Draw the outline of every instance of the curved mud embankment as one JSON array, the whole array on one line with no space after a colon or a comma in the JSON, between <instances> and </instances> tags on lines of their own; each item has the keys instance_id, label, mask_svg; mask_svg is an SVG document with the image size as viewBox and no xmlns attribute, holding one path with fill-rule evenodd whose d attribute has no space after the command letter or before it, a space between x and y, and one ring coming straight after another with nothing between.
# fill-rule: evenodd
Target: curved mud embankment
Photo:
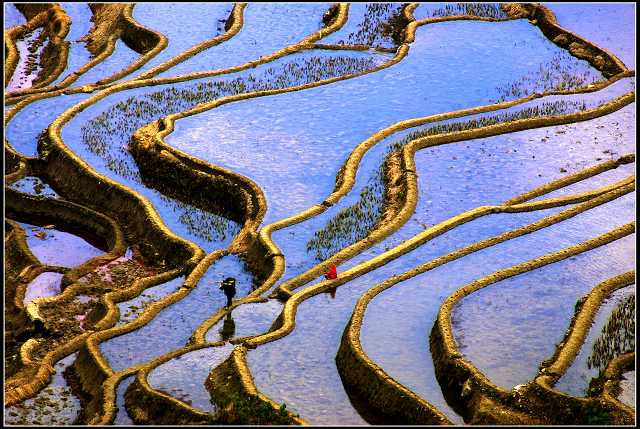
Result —
<instances>
[{"instance_id":1,"label":"curved mud embankment","mask_svg":"<svg viewBox=\"0 0 640 429\"><path fill-rule=\"evenodd\" d=\"M619 60L616 56L591 42L565 29L559 25L553 12L542 4L523 4L522 6L527 13L527 16L532 24L538 26L544 35L555 44L567 50L572 55L576 57L587 61L607 78L628 71L627 67Z\"/></svg>"},{"instance_id":2,"label":"curved mud embankment","mask_svg":"<svg viewBox=\"0 0 640 429\"><path fill-rule=\"evenodd\" d=\"M16 67L19 55L15 46L16 40L39 27L43 27L44 33L49 41L45 47L40 59L41 71L33 82L33 87L42 87L55 80L62 72L66 64L69 50L69 43L64 40L69 31L70 25L70 19L58 4L41 4L17 3L16 8L28 19L25 25L14 27L5 32L5 47L6 51L5 62L5 88L9 83Z\"/></svg>"},{"instance_id":3,"label":"curved mud embankment","mask_svg":"<svg viewBox=\"0 0 640 429\"><path fill-rule=\"evenodd\" d=\"M47 182L64 197L106 214L114 225L122 227L127 241L139 247L147 261L171 271L139 280L128 290L110 294L102 299L103 309L98 326L101 330L110 327L118 317L113 303L138 294L145 288L196 268L180 291L150 309L139 319L123 328L79 337L42 361L38 374L46 373L46 365L65 352L80 348L75 366L82 387L94 396L88 408L96 417L91 423L111 421L113 417L115 383L135 370L113 373L100 354L98 346L105 339L131 331L149 322L159 311L188 294L212 262L227 251L245 254L262 284L249 298L262 293L274 284L284 271L284 256L270 239L270 232L314 216L333 204L351 189L359 160L367 149L364 143L353 152L336 178L336 189L325 201L302 212L257 231L266 209L261 189L247 178L196 159L164 145L161 139L172 129L174 120L219 105L214 103L152 123L138 130L132 147L146 184L158 187L173 197L188 199L205 209L218 212L244 223L243 231L226 251L213 253L203 260L204 252L193 244L171 233L145 198L94 171L66 147L60 137L60 129L76 112L114 92L131 88L225 73L255 66L301 50L314 47L315 33L298 44L235 68L122 85L117 84L92 98L90 102L65 112L50 128L39 144L40 160L25 163L23 158L12 158L10 170L19 175L36 165ZM161 363L187 352L205 346L203 328L219 315L219 311L194 333L194 344L177 350L135 369L137 377L127 393L129 403L142 400L143 405L133 412L137 423L164 423L205 422L209 418L186 408L184 403L150 388L146 375ZM384 227L379 229L383 236L404 223L402 215L413 211L416 181L412 155L420 148L483 136L481 132L453 136L447 135L419 142L387 159L387 200ZM131 7L116 13L113 5L94 5L94 12L117 15L116 21L127 21L120 37L150 55L126 68L129 73L139 67L162 47L163 36L130 22ZM275 326L273 332L248 341L246 345L252 347L279 338L294 328L296 305L306 298L343 283L324 282L292 296L281 315L281 326ZM228 386L229 392L220 391L215 395L256 395L275 410L273 402L257 393L240 347L218 370L224 373L235 374L243 382L238 386ZM103 54L115 45L114 26L95 27L93 46ZM232 34L225 34L196 46L160 66L168 68ZM418 22L410 22L405 33L405 42L397 51L396 57L382 67L387 67L404 58ZM335 17L326 23L335 31L346 18L346 5L334 6ZM552 121L527 122L523 128L509 127L491 129L487 135L549 125ZM635 100L632 92L594 114L598 116ZM375 388L381 392L378 399L397 393L397 387L385 382ZM604 72L620 75L628 72L625 68L617 69L602 55ZM238 16L228 30L242 28L242 5L236 5L232 16ZM405 414L415 413L407 401L399 400L397 407ZM421 410L437 420L440 416L426 404ZM158 171L171 171L169 182L159 180ZM185 197L185 190L201 189L199 196ZM120 73L97 83L103 86L120 77ZM239 99L274 94L274 92L252 93ZM24 346L25 362L33 342ZM362 365L356 368L361 377L367 377ZM224 418L232 420L233 414L227 409ZM568 115L560 121L580 120ZM373 145L380 136L376 135L367 144ZM85 91L97 90L98 86L88 86ZM601 52L588 45L588 52ZM407 396L421 401L408 390ZM223 204L226 200L234 201L232 206ZM218 380L214 370L209 378ZM326 26L319 34L329 34ZM419 413L415 421L426 418ZM402 13L410 14L411 6ZM149 403L155 403L150 413ZM391 259L382 259L382 265Z\"/></svg>"},{"instance_id":4,"label":"curved mud embankment","mask_svg":"<svg viewBox=\"0 0 640 429\"><path fill-rule=\"evenodd\" d=\"M112 219L97 212L75 203L67 201L34 196L18 192L10 188L5 188L6 204L5 208L7 216L14 219L19 219L24 222L37 225L55 225L57 229L82 237L92 245L108 253L95 257L79 266L75 267L65 274L62 283L63 288L73 283L96 268L124 255L126 245L122 231Z\"/></svg>"},{"instance_id":5,"label":"curved mud embankment","mask_svg":"<svg viewBox=\"0 0 640 429\"><path fill-rule=\"evenodd\" d=\"M516 205L507 202L502 206L494 206L480 207L430 228L420 235L433 237L428 231L449 230L480 216L503 212L520 212L544 209L556 205L564 205L583 201L587 202L554 215L542 219L534 223L470 245L425 263L407 272L394 276L370 289L360 298L344 331L340 347L336 359L337 366L344 383L356 392L371 406L382 411L394 410L404 421L415 421L416 417L411 414L411 410L419 409L422 399L413 394L409 395L410 391L387 375L385 371L372 361L363 350L360 339L360 333L367 306L377 295L403 281L469 254L511 239L527 234L569 218L634 190L632 181L624 182L586 193ZM564 184L557 181L539 187L525 195L541 195L571 182L575 178L571 176L564 178ZM389 408L390 396L404 396L403 405ZM382 396L381 383L389 393ZM423 418L422 423L427 424L433 421ZM534 197L530 196L525 201Z\"/></svg>"},{"instance_id":6,"label":"curved mud embankment","mask_svg":"<svg viewBox=\"0 0 640 429\"><path fill-rule=\"evenodd\" d=\"M635 223L632 222L593 239L579 244L494 273L464 286L448 298L441 307L430 336L430 344L437 376L447 400L470 424L574 424L578 422L586 422L590 414L595 412L608 414L613 424L628 424L634 420L613 404L593 399L577 398L555 392L538 383L531 383L519 386L508 392L495 385L459 352L451 328L451 313L455 304L465 296L485 287L505 279L570 257L606 244L635 232Z\"/></svg>"}]
</instances>

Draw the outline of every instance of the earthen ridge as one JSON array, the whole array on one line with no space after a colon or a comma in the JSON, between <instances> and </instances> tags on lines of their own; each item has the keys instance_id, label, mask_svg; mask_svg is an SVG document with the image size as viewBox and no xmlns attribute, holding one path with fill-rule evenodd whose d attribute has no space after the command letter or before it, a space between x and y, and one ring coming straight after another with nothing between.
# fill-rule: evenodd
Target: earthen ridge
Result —
<instances>
[{"instance_id":1,"label":"earthen ridge","mask_svg":"<svg viewBox=\"0 0 640 429\"><path fill-rule=\"evenodd\" d=\"M457 407L461 412L467 421L475 421L474 409L469 405L483 397L511 407L517 413L518 406L512 404L521 403L520 407L533 407L537 413L550 422L557 421L561 422L567 411L560 412L557 408L570 403L575 406L584 405L585 401L562 394L553 395L559 405L551 407L549 402L543 399L553 393L544 389L537 383L519 386L510 393L495 385L459 352L451 327L451 314L455 305L463 298L476 291L507 278L533 270L607 244L635 232L635 222L632 222L590 240L496 272L466 285L448 297L441 307L431 333L430 342L436 370L436 375L448 397L448 402L453 401L458 403ZM502 410L502 417L493 416L505 423L511 421L510 412ZM524 400L532 398L542 399L544 404L532 402L522 404ZM577 418L576 410L569 407L570 414ZM468 387L462 390L463 385Z\"/></svg>"}]
</instances>

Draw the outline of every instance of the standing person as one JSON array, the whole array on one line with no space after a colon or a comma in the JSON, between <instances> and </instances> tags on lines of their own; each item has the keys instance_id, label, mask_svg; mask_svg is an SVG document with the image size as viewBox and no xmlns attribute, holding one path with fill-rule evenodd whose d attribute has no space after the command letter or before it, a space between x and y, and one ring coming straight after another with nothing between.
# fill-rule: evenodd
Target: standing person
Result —
<instances>
[{"instance_id":1,"label":"standing person","mask_svg":"<svg viewBox=\"0 0 640 429\"><path fill-rule=\"evenodd\" d=\"M228 277L221 282L220 288L225 294L227 298L227 303L225 307L228 308L232 305L232 298L235 296L236 292L235 284L236 282L235 278L232 277Z\"/></svg>"},{"instance_id":2,"label":"standing person","mask_svg":"<svg viewBox=\"0 0 640 429\"><path fill-rule=\"evenodd\" d=\"M335 264L331 264L328 271L325 273L325 277L327 280L331 280L336 279L338 275L337 272L337 268ZM326 291L330 294L331 298L335 299L336 289L337 291L337 286L335 286Z\"/></svg>"},{"instance_id":3,"label":"standing person","mask_svg":"<svg viewBox=\"0 0 640 429\"><path fill-rule=\"evenodd\" d=\"M335 264L331 264L328 271L325 274L325 278L328 280L336 279L337 277L337 268Z\"/></svg>"}]
</instances>

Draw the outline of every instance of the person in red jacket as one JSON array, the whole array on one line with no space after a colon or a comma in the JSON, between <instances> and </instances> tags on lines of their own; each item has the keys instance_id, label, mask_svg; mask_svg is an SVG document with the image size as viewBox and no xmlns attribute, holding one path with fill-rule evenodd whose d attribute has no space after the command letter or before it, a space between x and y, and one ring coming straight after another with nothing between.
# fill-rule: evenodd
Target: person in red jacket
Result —
<instances>
[{"instance_id":1,"label":"person in red jacket","mask_svg":"<svg viewBox=\"0 0 640 429\"><path fill-rule=\"evenodd\" d=\"M325 278L328 280L332 280L337 278L337 268L335 264L332 264L329 269L325 274ZM337 287L333 287L328 290L329 295L330 294L331 298L335 298L336 291Z\"/></svg>"},{"instance_id":2,"label":"person in red jacket","mask_svg":"<svg viewBox=\"0 0 640 429\"><path fill-rule=\"evenodd\" d=\"M337 277L337 268L335 264L332 264L329 269L325 274L325 278L328 280L336 279Z\"/></svg>"}]
</instances>

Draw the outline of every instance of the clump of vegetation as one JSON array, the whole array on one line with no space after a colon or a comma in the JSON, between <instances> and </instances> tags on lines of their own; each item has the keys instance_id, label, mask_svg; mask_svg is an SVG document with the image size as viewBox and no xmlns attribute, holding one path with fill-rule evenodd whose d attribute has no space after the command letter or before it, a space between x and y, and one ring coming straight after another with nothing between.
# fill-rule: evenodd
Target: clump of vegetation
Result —
<instances>
[{"instance_id":1,"label":"clump of vegetation","mask_svg":"<svg viewBox=\"0 0 640 429\"><path fill-rule=\"evenodd\" d=\"M608 411L600 408L588 408L586 412L585 419L585 424L592 425L608 425L612 424L612 420L611 416Z\"/></svg>"},{"instance_id":2,"label":"clump of vegetation","mask_svg":"<svg viewBox=\"0 0 640 429\"><path fill-rule=\"evenodd\" d=\"M309 240L306 247L308 252L314 251L314 257L319 261L325 260L345 247L353 244L365 238L374 228L382 217L385 192L383 180L383 166L369 180L367 184L362 190L358 202L353 205L343 209ZM390 143L386 150L386 156L392 152L401 150L403 146L413 140L423 137L475 129L500 123L504 123L528 118L553 115L586 110L586 102L564 101L546 102L520 110L491 116L484 116L461 122L446 122L413 131L404 138Z\"/></svg>"},{"instance_id":3,"label":"clump of vegetation","mask_svg":"<svg viewBox=\"0 0 640 429\"><path fill-rule=\"evenodd\" d=\"M499 3L457 3L453 4L447 4L442 8L438 8L431 12L432 17L456 16L463 15L493 18L506 18L507 14L502 10Z\"/></svg>"},{"instance_id":4,"label":"clump of vegetation","mask_svg":"<svg viewBox=\"0 0 640 429\"><path fill-rule=\"evenodd\" d=\"M611 360L623 354L634 350L635 344L635 294L632 294L622 301L613 311L609 317L600 334L593 345L591 354L587 360L587 364L588 368L597 368L602 372Z\"/></svg>"},{"instance_id":5,"label":"clump of vegetation","mask_svg":"<svg viewBox=\"0 0 640 429\"><path fill-rule=\"evenodd\" d=\"M352 44L365 45L375 47L384 47L395 46L402 42L399 39L399 35L407 24L402 18L402 5L397 3L367 3L363 21L357 26L357 31L350 33L346 39L346 44ZM341 40L337 44L345 44L345 40Z\"/></svg>"},{"instance_id":6,"label":"clump of vegetation","mask_svg":"<svg viewBox=\"0 0 640 429\"><path fill-rule=\"evenodd\" d=\"M353 205L339 211L337 215L328 222L323 229L315 232L314 236L306 245L307 251L314 251L316 260L323 261L343 248L364 239L380 220L384 199L384 185L382 177L382 165L372 176L365 187L361 191L359 200Z\"/></svg>"},{"instance_id":7,"label":"clump of vegetation","mask_svg":"<svg viewBox=\"0 0 640 429\"><path fill-rule=\"evenodd\" d=\"M509 84L495 88L499 96L499 101L504 101L509 99L525 97L534 93L540 93L548 91L569 90L584 88L591 84L604 80L602 74L592 67L585 61L579 60L562 50L561 52L555 54L549 62L544 64L540 64L537 70L532 72Z\"/></svg>"},{"instance_id":8,"label":"clump of vegetation","mask_svg":"<svg viewBox=\"0 0 640 429\"><path fill-rule=\"evenodd\" d=\"M397 150L412 140L423 137L441 134L470 130L497 124L510 122L523 119L546 116L563 114L586 110L586 103L583 101L563 101L546 102L520 110L506 112L496 115L484 116L461 122L450 122L442 123L417 130L410 133L404 138L392 144L393 150Z\"/></svg>"},{"instance_id":9,"label":"clump of vegetation","mask_svg":"<svg viewBox=\"0 0 640 429\"><path fill-rule=\"evenodd\" d=\"M26 44L28 53L22 64L22 72L14 71L14 78L15 78L9 88L13 90L21 89L24 84L29 80L34 80L36 76L33 76L40 72L40 60L44 47L44 43L47 38L43 28L39 27L25 35L22 43Z\"/></svg>"},{"instance_id":10,"label":"clump of vegetation","mask_svg":"<svg viewBox=\"0 0 640 429\"><path fill-rule=\"evenodd\" d=\"M378 59L374 57L355 58L342 56L334 57L329 56L323 57L313 56L271 67L260 74L249 73L246 77L240 77L229 80L215 80L195 83L182 88L172 86L141 96L133 96L117 103L89 121L81 128L82 140L88 149L104 161L105 167L119 176L143 184L135 161L127 149L128 142L135 131L146 124L165 116L190 109L199 104L211 101L222 97L257 91L281 89L369 70L377 66ZM189 232L207 241L223 240L230 235L237 233L238 225L222 217L199 210L192 206L163 197L164 201L181 213L178 220L185 225Z\"/></svg>"},{"instance_id":11,"label":"clump of vegetation","mask_svg":"<svg viewBox=\"0 0 640 429\"><path fill-rule=\"evenodd\" d=\"M295 424L294 417L299 417L298 414L292 414L287 410L285 402L276 410L269 404L261 399L256 395L241 396L233 395L229 404L224 408L217 412L213 417L216 423L227 424L250 425L290 425Z\"/></svg>"},{"instance_id":12,"label":"clump of vegetation","mask_svg":"<svg viewBox=\"0 0 640 429\"><path fill-rule=\"evenodd\" d=\"M174 211L180 211L179 220L187 229L192 234L208 241L225 240L238 234L240 230L240 225L224 217L200 210L190 205L175 200ZM168 199L166 201L173 201Z\"/></svg>"}]
</instances>

